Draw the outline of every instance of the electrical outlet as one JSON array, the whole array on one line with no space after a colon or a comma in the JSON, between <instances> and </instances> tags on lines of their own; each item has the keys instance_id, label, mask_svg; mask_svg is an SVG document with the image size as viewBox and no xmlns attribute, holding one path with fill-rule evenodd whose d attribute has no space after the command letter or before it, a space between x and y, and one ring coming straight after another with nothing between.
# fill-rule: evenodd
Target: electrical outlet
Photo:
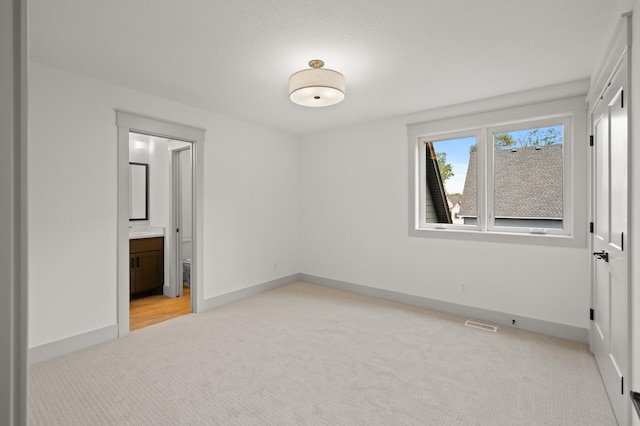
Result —
<instances>
[{"instance_id":1,"label":"electrical outlet","mask_svg":"<svg viewBox=\"0 0 640 426\"><path fill-rule=\"evenodd\" d=\"M465 282L460 282L459 287L459 291L462 293L468 293L468 284Z\"/></svg>"}]
</instances>

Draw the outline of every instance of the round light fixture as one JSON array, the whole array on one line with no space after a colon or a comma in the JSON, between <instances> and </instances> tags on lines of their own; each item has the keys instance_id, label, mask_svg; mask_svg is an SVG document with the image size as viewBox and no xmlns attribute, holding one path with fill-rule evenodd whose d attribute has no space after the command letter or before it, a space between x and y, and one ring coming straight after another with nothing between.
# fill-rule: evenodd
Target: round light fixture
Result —
<instances>
[{"instance_id":1,"label":"round light fixture","mask_svg":"<svg viewBox=\"0 0 640 426\"><path fill-rule=\"evenodd\" d=\"M316 107L328 106L336 104L342 101L345 96L345 83L344 76L340 73L336 71L322 68L325 62L316 59L309 62L310 69L301 70L291 75L289 79L289 88L290 100L295 103L303 106Z\"/></svg>"}]
</instances>

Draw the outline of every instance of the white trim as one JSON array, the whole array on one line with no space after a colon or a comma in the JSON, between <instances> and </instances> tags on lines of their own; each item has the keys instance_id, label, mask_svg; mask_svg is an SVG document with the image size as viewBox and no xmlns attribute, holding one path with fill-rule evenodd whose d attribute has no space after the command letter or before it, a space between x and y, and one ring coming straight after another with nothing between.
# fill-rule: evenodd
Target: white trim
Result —
<instances>
[{"instance_id":1,"label":"white trim","mask_svg":"<svg viewBox=\"0 0 640 426\"><path fill-rule=\"evenodd\" d=\"M562 220L562 218L554 217L529 217L503 216L496 216L496 219L514 219L535 220L558 220L558 221ZM461 217L474 217L472 216L458 216Z\"/></svg>"},{"instance_id":2,"label":"white trim","mask_svg":"<svg viewBox=\"0 0 640 426\"><path fill-rule=\"evenodd\" d=\"M187 146L170 149L169 161L170 181L169 204L169 218L170 228L167 234L168 240L166 246L167 248L168 270L169 283L165 282L163 290L164 294L170 297L178 297L183 295L182 284L182 246L186 241L193 242L191 237L183 238L183 229L177 225L182 221L182 213L176 200L181 197L182 190L180 185L181 177L179 154L184 151L189 151L191 174L191 219L192 225L191 234L194 235L195 211L194 204L196 187L193 185L194 179L193 167L195 158L193 142ZM196 303L195 294L191 292L190 301L190 305L193 312ZM179 234L173 231L180 228ZM190 277L190 282L195 282L197 287L197 281L193 281Z\"/></svg>"},{"instance_id":3,"label":"white trim","mask_svg":"<svg viewBox=\"0 0 640 426\"><path fill-rule=\"evenodd\" d=\"M631 45L632 40L631 25L632 12L627 12L622 15L616 27L610 40L604 55L601 59L596 70L592 75L590 88L588 94L588 102L590 106L590 113L597 106L599 99L607 87L606 83L612 76L622 60L623 55Z\"/></svg>"},{"instance_id":4,"label":"white trim","mask_svg":"<svg viewBox=\"0 0 640 426\"><path fill-rule=\"evenodd\" d=\"M0 110L0 219L0 305L0 425L27 425L28 389L27 383L28 333L27 322L28 316L27 271L27 228L28 224L27 191L28 93L27 0L15 0L0 3L0 23L3 35L0 39Z\"/></svg>"},{"instance_id":5,"label":"white trim","mask_svg":"<svg viewBox=\"0 0 640 426\"><path fill-rule=\"evenodd\" d=\"M181 274L181 262L178 268L178 261L181 257L182 241L182 229L178 226L181 216L180 206L177 205L176 200L180 198L181 187L179 189L179 173L180 164L176 157L182 149L169 151L169 171L170 179L169 202L169 226L167 250L167 254L165 258L169 272L168 277L169 282L165 282L163 289L164 294L170 297L175 297L182 296L182 287L179 283L178 274ZM191 295L190 306L194 306L193 299ZM175 229L180 229L180 232L176 232Z\"/></svg>"},{"instance_id":6,"label":"white trim","mask_svg":"<svg viewBox=\"0 0 640 426\"><path fill-rule=\"evenodd\" d=\"M202 304L202 311L208 310L252 296L259 294L272 289L299 281L301 274L291 274L291 275L283 277L259 284L248 287L210 298L204 300Z\"/></svg>"},{"instance_id":7,"label":"white trim","mask_svg":"<svg viewBox=\"0 0 640 426\"><path fill-rule=\"evenodd\" d=\"M412 114L406 122L406 126L413 126L439 120L454 119L477 114L480 112L490 112L507 108L512 108L529 105L542 102L564 99L576 96L581 96L588 92L590 81L588 77L583 79L507 94L482 99L428 110Z\"/></svg>"},{"instance_id":8,"label":"white trim","mask_svg":"<svg viewBox=\"0 0 640 426\"><path fill-rule=\"evenodd\" d=\"M517 328L538 333L584 343L587 343L588 329L526 317L513 314L458 304L450 302L413 295L337 280L301 273L300 280L307 282L365 295L419 307L452 314L467 318L472 318L512 328L512 321L516 319Z\"/></svg>"},{"instance_id":9,"label":"white trim","mask_svg":"<svg viewBox=\"0 0 640 426\"><path fill-rule=\"evenodd\" d=\"M194 160L192 166L193 189L194 193L193 202L193 235L191 279L196 285L191 287L192 300L191 307L192 312L200 312L201 308L203 291L203 245L202 238L198 237L198 231L203 229L203 166L205 133L204 129L141 115L120 110L116 110L116 123L118 127L118 217L117 271L118 283L117 301L118 337L129 335L129 272L128 267L129 249L128 226L129 222L128 213L128 183L129 132L135 132L165 138L192 142L192 153Z\"/></svg>"},{"instance_id":10,"label":"white trim","mask_svg":"<svg viewBox=\"0 0 640 426\"><path fill-rule=\"evenodd\" d=\"M37 346L29 349L29 359L31 365L64 355L121 337L119 334L119 324L112 324L112 325L84 333ZM200 312L207 310L246 298L272 289L298 281L300 281L300 274L294 274L259 284L204 300L200 305L201 307Z\"/></svg>"},{"instance_id":11,"label":"white trim","mask_svg":"<svg viewBox=\"0 0 640 426\"><path fill-rule=\"evenodd\" d=\"M83 349L118 338L118 325L114 324L109 326L66 338L34 347L29 349L29 364L34 364Z\"/></svg>"}]
</instances>

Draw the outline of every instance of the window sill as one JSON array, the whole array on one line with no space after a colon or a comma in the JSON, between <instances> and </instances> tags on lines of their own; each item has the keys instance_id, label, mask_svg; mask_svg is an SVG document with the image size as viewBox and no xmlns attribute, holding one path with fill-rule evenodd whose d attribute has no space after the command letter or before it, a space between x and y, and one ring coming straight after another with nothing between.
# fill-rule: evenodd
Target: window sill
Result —
<instances>
[{"instance_id":1,"label":"window sill","mask_svg":"<svg viewBox=\"0 0 640 426\"><path fill-rule=\"evenodd\" d=\"M409 237L434 238L488 242L506 243L530 245L539 245L559 247L585 248L587 244L587 240L586 235L575 236L569 235L548 234L526 233L516 233L488 231L453 229L417 228L409 228Z\"/></svg>"}]
</instances>

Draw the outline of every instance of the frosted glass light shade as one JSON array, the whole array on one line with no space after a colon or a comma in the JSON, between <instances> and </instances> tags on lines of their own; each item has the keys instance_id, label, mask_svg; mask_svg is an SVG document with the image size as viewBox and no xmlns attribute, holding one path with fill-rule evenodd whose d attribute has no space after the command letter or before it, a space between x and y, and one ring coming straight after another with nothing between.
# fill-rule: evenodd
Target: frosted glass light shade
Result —
<instances>
[{"instance_id":1,"label":"frosted glass light shade","mask_svg":"<svg viewBox=\"0 0 640 426\"><path fill-rule=\"evenodd\" d=\"M289 81L289 88L290 100L295 103L300 105L312 107L319 107L333 105L342 101L345 96L345 83L344 76L340 73L333 70L316 67L299 71L290 76Z\"/></svg>"}]
</instances>

